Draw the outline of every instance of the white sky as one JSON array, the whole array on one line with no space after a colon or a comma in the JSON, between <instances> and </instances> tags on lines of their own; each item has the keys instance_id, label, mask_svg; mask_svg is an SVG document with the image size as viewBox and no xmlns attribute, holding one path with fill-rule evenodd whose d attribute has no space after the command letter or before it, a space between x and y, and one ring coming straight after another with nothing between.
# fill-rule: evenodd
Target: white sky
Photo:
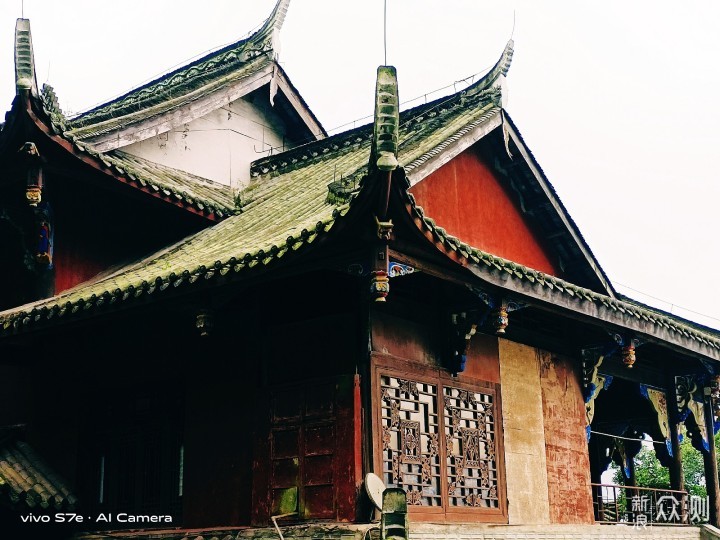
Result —
<instances>
[{"instance_id":1,"label":"white sky","mask_svg":"<svg viewBox=\"0 0 720 540\"><path fill-rule=\"evenodd\" d=\"M582 1L388 0L388 62L398 68L401 101L421 96L490 67L497 59L511 33L515 14L515 56L508 77L509 101L507 109L605 271L621 292L720 329L720 180L715 157L720 147L720 1ZM51 82L64 110L78 112L121 93L208 50L240 39L267 17L276 0L122 0L25 0L25 14L31 21L39 83ZM292 0L282 35L281 64L324 126L330 129L372 113L375 70L383 61L383 0ZM21 0L3 0L0 8L0 105L8 109L14 93L13 48L14 21L21 14ZM625 285L664 300L660 302L618 285ZM682 310L681 306L713 318Z\"/></svg>"}]
</instances>

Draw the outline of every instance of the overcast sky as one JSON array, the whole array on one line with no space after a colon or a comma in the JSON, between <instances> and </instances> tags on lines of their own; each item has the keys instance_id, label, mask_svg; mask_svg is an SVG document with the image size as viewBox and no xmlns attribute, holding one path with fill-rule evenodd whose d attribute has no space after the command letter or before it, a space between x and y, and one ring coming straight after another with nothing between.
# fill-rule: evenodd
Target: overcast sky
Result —
<instances>
[{"instance_id":1,"label":"overcast sky","mask_svg":"<svg viewBox=\"0 0 720 540\"><path fill-rule=\"evenodd\" d=\"M514 29L515 55L508 77L508 111L605 271L621 292L720 329L720 184L716 156L720 147L720 2L580 1L387 0L387 59L398 68L401 101L440 97L433 91L449 85L444 94L463 87L452 84L492 66ZM25 14L31 21L39 83L53 84L65 111L79 112L121 93L208 50L240 39L266 19L276 0L122 0L25 0ZM375 68L383 62L383 0L292 0L281 38L281 64L327 130L372 114ZM21 0L3 0L0 6L0 105L9 108L14 93L13 46L14 20L21 15Z\"/></svg>"}]
</instances>

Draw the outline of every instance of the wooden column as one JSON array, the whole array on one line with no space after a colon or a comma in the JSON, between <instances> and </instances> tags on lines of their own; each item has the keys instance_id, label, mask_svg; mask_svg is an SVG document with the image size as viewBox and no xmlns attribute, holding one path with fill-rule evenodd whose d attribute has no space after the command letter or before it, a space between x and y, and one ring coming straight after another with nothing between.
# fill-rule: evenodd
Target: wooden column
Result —
<instances>
[{"instance_id":1,"label":"wooden column","mask_svg":"<svg viewBox=\"0 0 720 540\"><path fill-rule=\"evenodd\" d=\"M682 467L682 459L681 450L679 442L679 431L680 427L678 409L674 404L668 407L668 420L670 433L672 453L671 462L669 468L669 473L671 489L681 491L685 491L685 482L684 473ZM671 376L668 381L668 389L666 393L667 401L669 403L675 404L676 389L674 376Z\"/></svg>"},{"instance_id":2,"label":"wooden column","mask_svg":"<svg viewBox=\"0 0 720 540\"><path fill-rule=\"evenodd\" d=\"M718 483L718 470L714 437L714 423L712 405L712 401L710 395L710 388L704 388L704 412L709 448L709 452L703 452L705 475L707 492L709 497L710 524L716 527L720 526L719 520L720 514L720 491Z\"/></svg>"},{"instance_id":3,"label":"wooden column","mask_svg":"<svg viewBox=\"0 0 720 540\"><path fill-rule=\"evenodd\" d=\"M679 432L679 425L674 418L671 418L669 424L672 452L671 462L669 468L669 472L671 488L673 490L684 491L685 487L684 473L682 467L682 460L681 449L678 438Z\"/></svg>"},{"instance_id":4,"label":"wooden column","mask_svg":"<svg viewBox=\"0 0 720 540\"><path fill-rule=\"evenodd\" d=\"M626 487L637 487L636 476L636 472L635 468L634 457L628 461L627 465L629 470L629 477L625 479L625 483Z\"/></svg>"}]
</instances>

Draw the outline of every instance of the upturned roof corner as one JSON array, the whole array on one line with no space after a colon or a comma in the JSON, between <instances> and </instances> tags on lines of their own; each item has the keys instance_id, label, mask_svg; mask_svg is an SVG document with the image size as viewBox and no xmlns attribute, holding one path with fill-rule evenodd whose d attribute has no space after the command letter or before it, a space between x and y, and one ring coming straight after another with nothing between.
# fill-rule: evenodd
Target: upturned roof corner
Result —
<instances>
[{"instance_id":1,"label":"upturned roof corner","mask_svg":"<svg viewBox=\"0 0 720 540\"><path fill-rule=\"evenodd\" d=\"M247 37L208 54L103 104L81 113L69 121L69 128L73 136L96 143L99 138L149 118L162 115L200 97L220 91L232 83L262 73L270 74L280 67L276 63L279 51L278 35L286 17L290 0L278 0L269 16L261 26Z\"/></svg>"},{"instance_id":2,"label":"upturned roof corner","mask_svg":"<svg viewBox=\"0 0 720 540\"><path fill-rule=\"evenodd\" d=\"M279 44L278 37L286 16L290 4L290 0L278 0L273 10L261 29L257 34L269 36L270 42L270 47L273 52L273 56L277 58L279 51Z\"/></svg>"},{"instance_id":3,"label":"upturned roof corner","mask_svg":"<svg viewBox=\"0 0 720 540\"><path fill-rule=\"evenodd\" d=\"M16 20L14 53L15 59L15 71L16 93L20 94L25 91L29 91L32 95L37 96L38 92L31 32L29 19L20 18Z\"/></svg>"},{"instance_id":4,"label":"upturned roof corner","mask_svg":"<svg viewBox=\"0 0 720 540\"><path fill-rule=\"evenodd\" d=\"M505 85L505 78L510 68L514 52L514 40L510 39L507 43L499 59L489 71L476 83L467 88L465 92L469 95L492 89L497 89L503 109L506 106L507 92Z\"/></svg>"}]
</instances>

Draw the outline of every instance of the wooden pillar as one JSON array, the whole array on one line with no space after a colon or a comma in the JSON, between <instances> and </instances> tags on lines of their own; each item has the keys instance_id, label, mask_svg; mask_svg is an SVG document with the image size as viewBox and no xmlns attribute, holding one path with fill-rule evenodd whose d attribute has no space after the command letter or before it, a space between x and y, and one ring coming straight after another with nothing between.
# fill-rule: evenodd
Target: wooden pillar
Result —
<instances>
[{"instance_id":1,"label":"wooden pillar","mask_svg":"<svg viewBox=\"0 0 720 540\"><path fill-rule=\"evenodd\" d=\"M684 491L685 487L684 473L682 467L682 460L681 449L678 438L679 432L679 424L673 419L671 419L669 425L671 441L672 454L669 471L671 490Z\"/></svg>"},{"instance_id":2,"label":"wooden pillar","mask_svg":"<svg viewBox=\"0 0 720 540\"><path fill-rule=\"evenodd\" d=\"M680 428L679 417L677 406L670 406L668 409L668 419L671 443L672 453L671 462L669 468L669 473L671 489L681 491L685 491L685 480L682 465L682 460L681 449L679 441L679 432ZM669 380L666 395L668 403L675 403L675 399L670 399L670 396L676 396L675 378L672 375Z\"/></svg>"},{"instance_id":3,"label":"wooden pillar","mask_svg":"<svg viewBox=\"0 0 720 540\"><path fill-rule=\"evenodd\" d=\"M627 463L628 471L630 476L625 478L625 486L630 487L637 487L636 477L636 473L634 459L634 455L633 458L629 459ZM627 445L625 451L628 452Z\"/></svg>"},{"instance_id":4,"label":"wooden pillar","mask_svg":"<svg viewBox=\"0 0 720 540\"><path fill-rule=\"evenodd\" d=\"M710 388L704 388L704 412L709 448L709 452L703 454L707 492L709 497L710 524L716 527L720 526L719 520L720 514L720 491L718 483L718 470L714 437L714 422L712 406L712 401L710 397Z\"/></svg>"}]
</instances>

